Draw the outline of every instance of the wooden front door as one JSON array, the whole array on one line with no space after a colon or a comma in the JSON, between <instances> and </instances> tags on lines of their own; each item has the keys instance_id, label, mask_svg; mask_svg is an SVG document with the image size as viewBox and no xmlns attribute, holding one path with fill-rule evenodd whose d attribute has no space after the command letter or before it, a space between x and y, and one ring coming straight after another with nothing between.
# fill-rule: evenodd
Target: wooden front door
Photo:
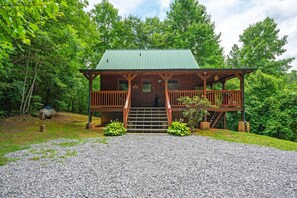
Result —
<instances>
[{"instance_id":1,"label":"wooden front door","mask_svg":"<svg viewBox=\"0 0 297 198\"><path fill-rule=\"evenodd\" d=\"M140 98L141 102L140 106L145 106L149 107L154 106L154 83L153 78L143 78L141 79L141 83Z\"/></svg>"}]
</instances>

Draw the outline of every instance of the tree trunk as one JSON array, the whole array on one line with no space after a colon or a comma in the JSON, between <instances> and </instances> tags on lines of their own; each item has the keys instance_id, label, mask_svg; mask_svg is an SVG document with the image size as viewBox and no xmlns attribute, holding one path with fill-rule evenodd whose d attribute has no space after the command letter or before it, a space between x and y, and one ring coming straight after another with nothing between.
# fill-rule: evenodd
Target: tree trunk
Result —
<instances>
[{"instance_id":1,"label":"tree trunk","mask_svg":"<svg viewBox=\"0 0 297 198\"><path fill-rule=\"evenodd\" d=\"M22 96L19 112L21 113L19 114L23 114L23 108L25 97L26 89L27 85L26 87L28 75L29 64L29 60L28 58L27 62L24 81L23 85Z\"/></svg>"},{"instance_id":2,"label":"tree trunk","mask_svg":"<svg viewBox=\"0 0 297 198\"><path fill-rule=\"evenodd\" d=\"M28 91L25 88L24 91L23 96L24 98L22 100L20 110L20 114L24 114L28 112L30 108L31 102L31 100L33 92L35 85L36 80L38 72L38 67L39 63L36 63L34 71L34 76L30 87Z\"/></svg>"}]
</instances>

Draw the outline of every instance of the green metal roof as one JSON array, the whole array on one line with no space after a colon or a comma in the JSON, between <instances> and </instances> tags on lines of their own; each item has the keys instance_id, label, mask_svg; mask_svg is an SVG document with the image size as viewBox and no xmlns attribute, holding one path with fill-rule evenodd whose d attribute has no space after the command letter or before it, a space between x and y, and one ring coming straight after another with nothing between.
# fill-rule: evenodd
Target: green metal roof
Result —
<instances>
[{"instance_id":1,"label":"green metal roof","mask_svg":"<svg viewBox=\"0 0 297 198\"><path fill-rule=\"evenodd\" d=\"M96 69L99 70L160 70L179 70L196 69L200 69L193 55L190 50L177 50L173 49L171 50L106 50L98 65Z\"/></svg>"}]
</instances>

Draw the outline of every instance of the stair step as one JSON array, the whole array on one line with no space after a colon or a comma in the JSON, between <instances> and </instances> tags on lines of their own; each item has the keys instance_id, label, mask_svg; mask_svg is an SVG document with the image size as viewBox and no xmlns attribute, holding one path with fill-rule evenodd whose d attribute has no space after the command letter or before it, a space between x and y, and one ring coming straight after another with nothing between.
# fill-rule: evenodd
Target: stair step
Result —
<instances>
[{"instance_id":1,"label":"stair step","mask_svg":"<svg viewBox=\"0 0 297 198\"><path fill-rule=\"evenodd\" d=\"M144 120L146 121L134 120L135 121L128 120L128 124L132 123L130 122L135 123L167 123L167 121L163 120L165 121L159 121L151 120L153 121L148 121Z\"/></svg>"},{"instance_id":2,"label":"stair step","mask_svg":"<svg viewBox=\"0 0 297 198\"><path fill-rule=\"evenodd\" d=\"M147 133L152 132L166 132L168 127L167 114L165 107L131 107L129 112L128 119L127 131L130 132L143 132Z\"/></svg>"},{"instance_id":3,"label":"stair step","mask_svg":"<svg viewBox=\"0 0 297 198\"><path fill-rule=\"evenodd\" d=\"M162 113L163 114L167 114L166 111L131 111L128 113L135 114L157 114Z\"/></svg>"},{"instance_id":4,"label":"stair step","mask_svg":"<svg viewBox=\"0 0 297 198\"><path fill-rule=\"evenodd\" d=\"M131 116L127 117L130 119L128 120L163 120L161 121L166 120L167 120L167 117L129 117Z\"/></svg>"},{"instance_id":5,"label":"stair step","mask_svg":"<svg viewBox=\"0 0 297 198\"><path fill-rule=\"evenodd\" d=\"M161 113L156 112L158 113L154 112L150 113L149 112L145 113L131 112L130 111L129 115L162 115L167 116L167 114L165 113L159 112Z\"/></svg>"},{"instance_id":6,"label":"stair step","mask_svg":"<svg viewBox=\"0 0 297 198\"><path fill-rule=\"evenodd\" d=\"M168 125L167 124L163 125L164 124L156 125L157 124L152 125L138 124L129 124L127 125L128 129L130 127L168 127Z\"/></svg>"},{"instance_id":7,"label":"stair step","mask_svg":"<svg viewBox=\"0 0 297 198\"><path fill-rule=\"evenodd\" d=\"M164 109L165 111L165 107L132 107L130 108L131 110L138 109Z\"/></svg>"},{"instance_id":8,"label":"stair step","mask_svg":"<svg viewBox=\"0 0 297 198\"><path fill-rule=\"evenodd\" d=\"M132 131L137 132L166 132L167 131L167 127L166 129L139 129L135 128L137 129L132 129L128 128L127 131L130 132L134 132Z\"/></svg>"}]
</instances>

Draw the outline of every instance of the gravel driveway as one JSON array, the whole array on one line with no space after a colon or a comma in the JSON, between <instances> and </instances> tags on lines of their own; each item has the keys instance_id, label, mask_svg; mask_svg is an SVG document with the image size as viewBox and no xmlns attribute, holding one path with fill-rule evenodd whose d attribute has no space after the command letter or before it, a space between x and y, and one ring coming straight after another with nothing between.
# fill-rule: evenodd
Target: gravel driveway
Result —
<instances>
[{"instance_id":1,"label":"gravel driveway","mask_svg":"<svg viewBox=\"0 0 297 198\"><path fill-rule=\"evenodd\" d=\"M34 145L29 149L9 154L9 157L19 158L19 160L0 167L0 197L138 197L259 197L297 197L297 152L283 151L271 148L218 141L199 136L177 137L167 135L129 134L122 137L111 137L107 139L91 139L81 142L62 139Z\"/></svg>"}]
</instances>

